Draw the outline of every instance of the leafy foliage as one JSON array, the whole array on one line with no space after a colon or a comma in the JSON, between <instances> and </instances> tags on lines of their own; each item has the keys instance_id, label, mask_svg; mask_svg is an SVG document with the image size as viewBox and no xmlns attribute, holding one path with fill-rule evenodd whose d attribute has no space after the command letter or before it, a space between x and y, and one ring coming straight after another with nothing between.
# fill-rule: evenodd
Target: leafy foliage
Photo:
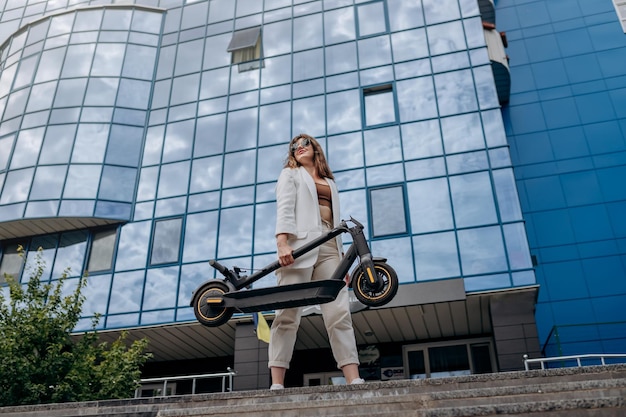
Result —
<instances>
[{"instance_id":1,"label":"leafy foliage","mask_svg":"<svg viewBox=\"0 0 626 417\"><path fill-rule=\"evenodd\" d=\"M71 333L79 321L85 296L81 294L87 282L86 276L80 279L75 289L69 295L63 294L69 270L57 281L50 283L41 281L46 265L39 250L27 284L21 284L9 275L4 275L8 285L8 295L0 289L0 406L96 400L131 397L138 385L141 366L152 356L145 352L148 342L146 338L127 344L127 333L123 332L119 338L111 344L99 342L96 328L99 321L98 314L92 321L92 329L78 338L72 338Z\"/></svg>"}]
</instances>

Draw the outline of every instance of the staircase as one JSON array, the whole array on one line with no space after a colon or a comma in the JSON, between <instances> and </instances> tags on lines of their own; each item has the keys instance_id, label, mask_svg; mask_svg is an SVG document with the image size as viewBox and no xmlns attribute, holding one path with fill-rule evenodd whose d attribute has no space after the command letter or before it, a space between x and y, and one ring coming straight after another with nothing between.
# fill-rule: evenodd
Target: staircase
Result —
<instances>
[{"instance_id":1,"label":"staircase","mask_svg":"<svg viewBox=\"0 0 626 417\"><path fill-rule=\"evenodd\" d=\"M499 373L421 380L402 380L368 383L361 385L290 388L280 391L266 390L151 398L0 408L0 417L59 417L82 416L139 417L198 417L202 416L229 417L310 417L333 416L402 417L505 416L562 417L626 417L626 364Z\"/></svg>"}]
</instances>

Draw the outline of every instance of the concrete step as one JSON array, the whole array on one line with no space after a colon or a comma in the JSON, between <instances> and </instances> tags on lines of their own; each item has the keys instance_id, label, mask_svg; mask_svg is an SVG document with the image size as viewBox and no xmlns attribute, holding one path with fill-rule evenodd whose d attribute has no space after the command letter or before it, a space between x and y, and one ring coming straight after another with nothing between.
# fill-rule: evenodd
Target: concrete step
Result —
<instances>
[{"instance_id":1,"label":"concrete step","mask_svg":"<svg viewBox=\"0 0 626 417\"><path fill-rule=\"evenodd\" d=\"M198 417L202 416L241 417L319 417L323 416L414 417L498 416L535 417L621 417L626 416L626 364L609 366L555 369L463 376L437 379L376 382L353 386L332 386L289 388L279 391L265 390L150 398L0 408L0 417L63 417L86 416L135 417Z\"/></svg>"}]
</instances>

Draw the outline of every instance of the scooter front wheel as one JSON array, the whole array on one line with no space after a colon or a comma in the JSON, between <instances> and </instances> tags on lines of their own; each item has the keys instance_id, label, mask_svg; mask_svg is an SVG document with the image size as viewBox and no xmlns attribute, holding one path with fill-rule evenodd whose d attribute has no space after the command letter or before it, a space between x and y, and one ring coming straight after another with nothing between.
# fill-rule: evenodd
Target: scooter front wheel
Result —
<instances>
[{"instance_id":1,"label":"scooter front wheel","mask_svg":"<svg viewBox=\"0 0 626 417\"><path fill-rule=\"evenodd\" d=\"M197 320L203 325L210 327L217 327L227 322L232 316L235 310L231 307L223 307L223 295L229 291L229 287L223 282L216 280L213 282L209 282L197 290L194 294L192 305Z\"/></svg>"},{"instance_id":2,"label":"scooter front wheel","mask_svg":"<svg viewBox=\"0 0 626 417\"><path fill-rule=\"evenodd\" d=\"M374 266L379 282L372 283L367 275L362 268L358 268L352 279L352 288L357 299L362 303L368 306L375 307L384 305L391 301L397 292L399 283L395 270L390 266L383 262L375 262Z\"/></svg>"}]
</instances>

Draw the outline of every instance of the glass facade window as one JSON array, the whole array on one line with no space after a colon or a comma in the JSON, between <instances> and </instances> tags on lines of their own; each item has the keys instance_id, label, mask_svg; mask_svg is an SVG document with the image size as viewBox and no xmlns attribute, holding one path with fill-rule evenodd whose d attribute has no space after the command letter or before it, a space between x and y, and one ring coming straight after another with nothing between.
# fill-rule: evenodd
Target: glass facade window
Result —
<instances>
[{"instance_id":1,"label":"glass facade window","mask_svg":"<svg viewBox=\"0 0 626 417\"><path fill-rule=\"evenodd\" d=\"M405 208L405 194L403 186L390 187L371 189L369 195L372 224L372 233L373 237L379 237L391 235L405 234L408 230L407 225L407 218Z\"/></svg>"},{"instance_id":2,"label":"glass facade window","mask_svg":"<svg viewBox=\"0 0 626 417\"><path fill-rule=\"evenodd\" d=\"M2 251L2 257L0 263L0 284L5 283L6 281L5 275L11 276L15 279L19 279L24 261L23 257L18 252L19 243L3 244Z\"/></svg>"},{"instance_id":3,"label":"glass facade window","mask_svg":"<svg viewBox=\"0 0 626 417\"><path fill-rule=\"evenodd\" d=\"M76 225L86 218L98 225L80 235L57 229L56 259L50 276L57 278L62 264L97 275L98 281L88 292L87 304L105 314L104 328L193 320L188 298L193 287L206 278L198 265L217 258L245 268L269 263L274 255L275 182L286 159L286 144L296 133L305 132L320 140L340 191L341 213L365 223L374 252L391 253L402 284L449 278L465 279L469 289L485 289L533 282L520 204L507 139L477 8L466 1L442 0L291 1L287 0L200 0L191 2L161 2L158 9L136 4L81 7L55 5L55 14L32 20L14 34L0 17L0 33L7 37L0 60L0 221L37 221L58 216ZM274 284L272 275L257 286ZM109 221L123 224L112 229Z\"/></svg>"},{"instance_id":4,"label":"glass facade window","mask_svg":"<svg viewBox=\"0 0 626 417\"><path fill-rule=\"evenodd\" d=\"M112 269L113 256L115 251L115 246L117 238L117 229L108 229L93 234L87 267L87 271L91 273L102 271L108 271Z\"/></svg>"},{"instance_id":5,"label":"glass facade window","mask_svg":"<svg viewBox=\"0 0 626 417\"><path fill-rule=\"evenodd\" d=\"M250 61L258 61L261 57L262 42L261 41L261 27L255 27L235 32L227 48L227 51L232 53L231 60L232 64L238 64L239 72L252 69L259 68L259 62L253 63Z\"/></svg>"},{"instance_id":6,"label":"glass facade window","mask_svg":"<svg viewBox=\"0 0 626 417\"><path fill-rule=\"evenodd\" d=\"M365 124L367 127L396 122L396 108L393 88L391 84L386 84L378 86L365 88L363 90L363 97L365 116Z\"/></svg>"},{"instance_id":7,"label":"glass facade window","mask_svg":"<svg viewBox=\"0 0 626 417\"><path fill-rule=\"evenodd\" d=\"M156 221L154 225L150 263L154 265L177 262L179 258L180 246L180 240L182 228L182 218L171 219Z\"/></svg>"}]
</instances>

